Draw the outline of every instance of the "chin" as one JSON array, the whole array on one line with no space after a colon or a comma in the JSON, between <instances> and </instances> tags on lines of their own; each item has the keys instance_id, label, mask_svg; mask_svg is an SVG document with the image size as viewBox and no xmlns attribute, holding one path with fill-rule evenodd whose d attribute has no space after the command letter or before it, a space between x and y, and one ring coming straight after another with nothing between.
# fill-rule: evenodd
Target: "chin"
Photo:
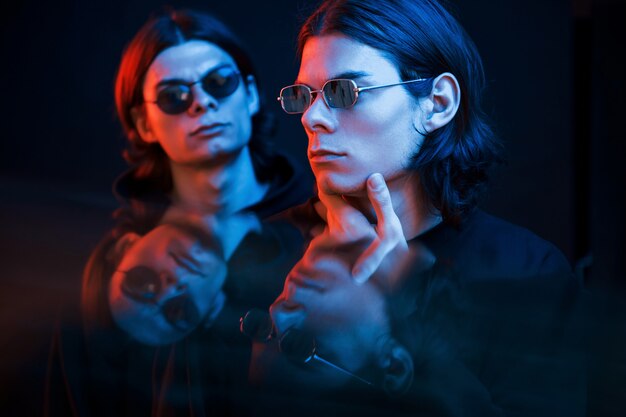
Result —
<instances>
[{"instance_id":1,"label":"chin","mask_svg":"<svg viewBox=\"0 0 626 417\"><path fill-rule=\"evenodd\" d=\"M222 165L236 158L241 152L243 148L235 147L230 148L226 147L220 147L215 149L211 149L211 152L206 152L188 159L184 161L178 162L179 165L194 166L206 168Z\"/></svg>"},{"instance_id":2,"label":"chin","mask_svg":"<svg viewBox=\"0 0 626 417\"><path fill-rule=\"evenodd\" d=\"M355 178L338 178L333 176L323 175L318 176L320 177L316 177L317 182L320 189L327 194L332 195L340 195L361 196L366 194L366 178L359 180Z\"/></svg>"}]
</instances>

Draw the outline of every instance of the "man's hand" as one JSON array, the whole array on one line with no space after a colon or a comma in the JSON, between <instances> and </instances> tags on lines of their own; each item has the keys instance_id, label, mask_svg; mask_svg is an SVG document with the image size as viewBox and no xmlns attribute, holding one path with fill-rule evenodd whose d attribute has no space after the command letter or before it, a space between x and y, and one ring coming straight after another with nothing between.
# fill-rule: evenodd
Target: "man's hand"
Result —
<instances>
[{"instance_id":1,"label":"man's hand","mask_svg":"<svg viewBox=\"0 0 626 417\"><path fill-rule=\"evenodd\" d=\"M327 232L336 242L346 244L367 241L369 245L352 265L352 276L356 283L364 283L377 271L387 256L393 251L397 257L409 252L400 221L393 208L389 191L381 174L375 173L370 176L367 181L367 194L377 216L377 225L371 225L366 216L348 203L340 196L324 194L320 189L319 196L320 200L326 209Z\"/></svg>"}]
</instances>

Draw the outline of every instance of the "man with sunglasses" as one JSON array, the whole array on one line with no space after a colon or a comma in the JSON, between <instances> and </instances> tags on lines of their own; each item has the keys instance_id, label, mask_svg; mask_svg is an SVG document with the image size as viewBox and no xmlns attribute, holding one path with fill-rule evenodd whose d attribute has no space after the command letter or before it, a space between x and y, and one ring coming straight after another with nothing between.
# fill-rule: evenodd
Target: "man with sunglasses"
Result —
<instances>
[{"instance_id":1,"label":"man with sunglasses","mask_svg":"<svg viewBox=\"0 0 626 417\"><path fill-rule=\"evenodd\" d=\"M298 37L300 68L295 83L282 89L278 101L288 114L299 114L308 138L308 157L317 182L318 198L290 212L292 219L307 232L310 243L303 257L288 275L283 292L270 309L273 328L269 337L255 343L251 373L252 381L267 388L279 403L271 412L292 411L319 416L327 406L348 415L509 415L583 415L585 384L576 346L577 333L568 327L577 292L568 262L557 248L526 230L489 215L476 208L478 193L486 181L488 169L498 158L498 146L480 108L484 77L477 48L453 16L435 0L325 0L305 22ZM294 345L313 352L327 362L310 360L316 355L292 355ZM350 292L347 279L368 289ZM305 335L297 343L290 339L293 334Z\"/></svg>"}]
</instances>

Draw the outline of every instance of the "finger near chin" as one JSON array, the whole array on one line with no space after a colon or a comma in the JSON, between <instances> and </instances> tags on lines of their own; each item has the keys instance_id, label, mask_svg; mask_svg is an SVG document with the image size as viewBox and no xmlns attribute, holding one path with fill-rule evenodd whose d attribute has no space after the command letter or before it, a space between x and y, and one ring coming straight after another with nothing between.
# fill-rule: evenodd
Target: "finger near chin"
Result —
<instances>
[{"instance_id":1,"label":"finger near chin","mask_svg":"<svg viewBox=\"0 0 626 417\"><path fill-rule=\"evenodd\" d=\"M376 212L379 221L381 221L381 217L394 215L390 194L383 176L379 173L374 173L367 179L367 188L368 196Z\"/></svg>"}]
</instances>

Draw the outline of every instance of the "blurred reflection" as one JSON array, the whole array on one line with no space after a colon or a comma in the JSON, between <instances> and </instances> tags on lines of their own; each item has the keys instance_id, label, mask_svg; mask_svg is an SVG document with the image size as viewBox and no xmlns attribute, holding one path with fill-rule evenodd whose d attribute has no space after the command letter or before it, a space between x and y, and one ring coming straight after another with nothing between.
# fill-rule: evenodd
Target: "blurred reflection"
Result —
<instances>
[{"instance_id":1,"label":"blurred reflection","mask_svg":"<svg viewBox=\"0 0 626 417\"><path fill-rule=\"evenodd\" d=\"M154 345L173 343L187 335L199 325L209 327L224 304L224 296L221 290L227 274L226 260L222 256L220 246L209 237L202 239L202 229L191 230L171 224L165 224L157 227L142 237L126 237L133 240L132 244L126 244L126 252L111 280L109 288L109 301L112 314L116 324L141 342Z\"/></svg>"},{"instance_id":2,"label":"blurred reflection","mask_svg":"<svg viewBox=\"0 0 626 417\"><path fill-rule=\"evenodd\" d=\"M364 243L340 243L326 235L319 235L312 240L304 257L289 274L282 293L271 307L271 316L276 336L267 342L255 343L250 377L254 384L276 387L280 391L291 392L309 400L326 396L333 398L336 392L356 390L379 391L394 395L405 392L413 380L413 360L407 350L396 341L394 334L394 326L400 314L403 318L416 308L415 295L406 289L411 272L420 278L412 277L412 286L431 274L435 259L431 251L416 241L397 264L382 275L376 275L363 284L355 282L350 270L351 258L363 252ZM395 371L387 376L382 370L391 367ZM323 360L309 361L314 354ZM268 392L268 398L277 393ZM381 411L372 408L373 413ZM316 262L307 262L311 258Z\"/></svg>"},{"instance_id":3,"label":"blurred reflection","mask_svg":"<svg viewBox=\"0 0 626 417\"><path fill-rule=\"evenodd\" d=\"M579 288L566 271L530 273L522 277L507 263L497 266L488 262L465 269L470 262L452 243L466 239L476 242L482 238L467 229L458 230L442 225L409 242L409 261L382 274L375 273L365 284L355 283L349 265L362 252L363 244L331 242L323 234L313 239L304 257L289 274L283 292L270 309L275 334L267 340L256 338L249 378L262 390L259 415L269 412L286 415L296 410L303 415L316 415L332 409L363 415L400 415L416 413L431 415L502 415L504 408L523 403L532 415L575 415L585 408L585 383L583 333L586 322L581 309ZM311 352L311 343L315 344L315 352L333 365L310 361L294 360L292 351L284 349L282 338L295 330L307 336L295 342L303 349L294 349L300 358Z\"/></svg>"},{"instance_id":4,"label":"blurred reflection","mask_svg":"<svg viewBox=\"0 0 626 417\"><path fill-rule=\"evenodd\" d=\"M243 412L247 405L244 392L250 351L249 341L238 332L238 318L251 307L266 309L280 292L284 277L300 255L302 239L295 228L279 220L266 220L287 208L304 201L310 193L301 175L286 156L273 150L269 140L275 126L269 114L251 60L234 34L213 16L190 10L173 10L148 20L126 47L118 70L115 92L117 112L129 142L123 156L132 167L114 183L114 192L122 204L115 214L117 224L93 252L83 274L82 303L85 332L79 336L74 329L63 329L60 375L50 374L48 386L65 386L66 396L54 397L50 412L104 415L199 415Z\"/></svg>"}]
</instances>

